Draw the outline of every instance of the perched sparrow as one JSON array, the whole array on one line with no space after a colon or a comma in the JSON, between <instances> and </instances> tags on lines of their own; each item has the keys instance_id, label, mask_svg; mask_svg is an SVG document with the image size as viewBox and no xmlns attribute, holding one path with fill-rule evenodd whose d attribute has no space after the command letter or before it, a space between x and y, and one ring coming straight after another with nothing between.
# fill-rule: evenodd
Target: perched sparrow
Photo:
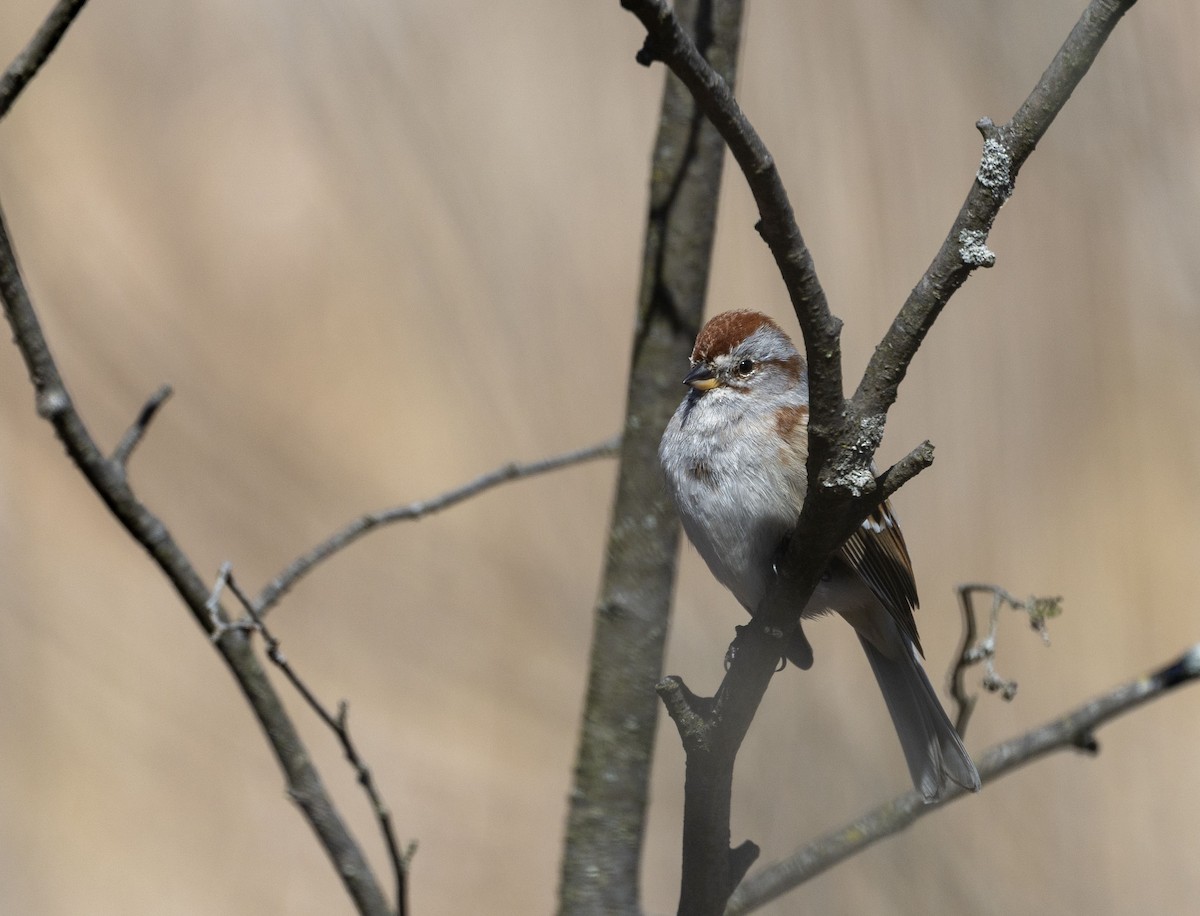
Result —
<instances>
[{"instance_id":1,"label":"perched sparrow","mask_svg":"<svg viewBox=\"0 0 1200 916\"><path fill-rule=\"evenodd\" d=\"M690 389L664 431L658 453L685 531L713 573L753 615L775 578L773 563L784 540L796 524L807 491L808 386L805 362L788 337L768 316L752 311L733 311L712 318L699 333L684 382ZM981 786L978 774L921 666L919 639L913 615L917 597L908 551L888 503L882 504L838 552L801 616L807 618L836 611L855 628L893 719L914 784L929 801L939 798L952 782L976 792ZM786 656L803 669L812 664L812 651L799 627L787 643Z\"/></svg>"}]
</instances>

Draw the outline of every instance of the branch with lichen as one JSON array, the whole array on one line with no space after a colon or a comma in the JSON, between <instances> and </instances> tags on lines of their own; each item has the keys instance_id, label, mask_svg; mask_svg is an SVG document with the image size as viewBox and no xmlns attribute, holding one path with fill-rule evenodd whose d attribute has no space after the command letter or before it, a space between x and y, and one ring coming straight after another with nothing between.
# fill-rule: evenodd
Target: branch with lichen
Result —
<instances>
[{"instance_id":1,"label":"branch with lichen","mask_svg":"<svg viewBox=\"0 0 1200 916\"><path fill-rule=\"evenodd\" d=\"M1091 66L1111 32L1137 0L1092 0L1028 97L1007 123L997 126L986 116L976 124L984 139L980 163L965 201L933 260L912 291L871 358L853 399L857 411L864 414L885 413L895 400L900 385L920 345L947 302L975 269L993 267L996 257L986 244L998 212L1013 193L1019 172Z\"/></svg>"}]
</instances>

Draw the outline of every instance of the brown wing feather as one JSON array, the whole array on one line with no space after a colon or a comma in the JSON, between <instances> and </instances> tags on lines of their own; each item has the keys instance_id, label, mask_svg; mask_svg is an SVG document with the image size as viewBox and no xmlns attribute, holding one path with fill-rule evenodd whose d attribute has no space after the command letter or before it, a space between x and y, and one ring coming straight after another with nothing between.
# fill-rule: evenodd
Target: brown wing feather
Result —
<instances>
[{"instance_id":1,"label":"brown wing feather","mask_svg":"<svg viewBox=\"0 0 1200 916\"><path fill-rule=\"evenodd\" d=\"M869 587L923 656L913 612L919 603L909 555L902 534L889 505L886 501L871 513L861 526L840 549L839 554Z\"/></svg>"}]
</instances>

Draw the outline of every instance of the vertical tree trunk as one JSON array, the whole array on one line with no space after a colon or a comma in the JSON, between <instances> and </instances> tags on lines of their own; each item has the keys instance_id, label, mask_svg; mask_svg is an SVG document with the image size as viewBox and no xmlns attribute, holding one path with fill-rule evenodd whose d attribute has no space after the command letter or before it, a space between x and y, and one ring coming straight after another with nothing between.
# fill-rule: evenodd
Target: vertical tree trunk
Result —
<instances>
[{"instance_id":1,"label":"vertical tree trunk","mask_svg":"<svg viewBox=\"0 0 1200 916\"><path fill-rule=\"evenodd\" d=\"M560 886L559 914L635 914L639 912L639 872L658 706L654 686L661 674L679 535L674 511L663 487L657 461L657 439L683 394L680 382L704 306L725 144L680 82L668 74L653 159L650 202L638 312L628 384L626 422L604 574L595 611L589 681L569 813ZM714 68L732 85L742 16L741 0L678 0L676 12Z\"/></svg>"}]
</instances>

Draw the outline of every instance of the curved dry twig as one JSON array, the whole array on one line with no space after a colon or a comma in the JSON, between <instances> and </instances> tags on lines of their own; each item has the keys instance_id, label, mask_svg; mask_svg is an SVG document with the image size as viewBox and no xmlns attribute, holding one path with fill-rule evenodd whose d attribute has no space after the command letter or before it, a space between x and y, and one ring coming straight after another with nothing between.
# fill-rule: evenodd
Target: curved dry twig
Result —
<instances>
[{"instance_id":1,"label":"curved dry twig","mask_svg":"<svg viewBox=\"0 0 1200 916\"><path fill-rule=\"evenodd\" d=\"M1055 751L1073 749L1094 753L1099 749L1093 733L1104 724L1181 686L1200 680L1200 642L1174 660L1148 675L1133 679L1039 727L993 747L976 757L979 773L985 785L1038 758ZM726 916L749 913L875 843L902 830L920 818L969 793L957 788L939 802L927 804L914 789L876 808L852 822L813 841L784 860L767 866L747 879L733 894L725 911Z\"/></svg>"},{"instance_id":2,"label":"curved dry twig","mask_svg":"<svg viewBox=\"0 0 1200 916\"><path fill-rule=\"evenodd\" d=\"M999 692L1005 700L1012 700L1016 693L1017 683L999 676L995 669L996 639L1000 610L1005 607L1024 613L1033 629L1041 635L1044 644L1049 645L1047 620L1062 613L1062 598L1058 596L1021 599L999 586L980 583L959 584L956 590L963 621L963 636L948 678L951 696L957 707L954 723L959 735L965 738L967 726L978 698L967 693L965 678L967 669L983 661L986 668L982 684L989 692ZM992 595L987 636L978 640L978 628L973 596L980 593Z\"/></svg>"},{"instance_id":3,"label":"curved dry twig","mask_svg":"<svg viewBox=\"0 0 1200 916\"><path fill-rule=\"evenodd\" d=\"M30 82L53 52L70 26L86 4L87 0L59 0L35 35L0 77L0 120L6 115L24 88Z\"/></svg>"},{"instance_id":4,"label":"curved dry twig","mask_svg":"<svg viewBox=\"0 0 1200 916\"><path fill-rule=\"evenodd\" d=\"M503 483L526 478L617 454L622 440L619 435L601 443L524 464L510 463L483 474L461 486L429 499L362 515L293 561L264 587L254 602L254 611L263 616L300 580L322 562L376 528L397 522L417 520L455 505Z\"/></svg>"}]
</instances>

